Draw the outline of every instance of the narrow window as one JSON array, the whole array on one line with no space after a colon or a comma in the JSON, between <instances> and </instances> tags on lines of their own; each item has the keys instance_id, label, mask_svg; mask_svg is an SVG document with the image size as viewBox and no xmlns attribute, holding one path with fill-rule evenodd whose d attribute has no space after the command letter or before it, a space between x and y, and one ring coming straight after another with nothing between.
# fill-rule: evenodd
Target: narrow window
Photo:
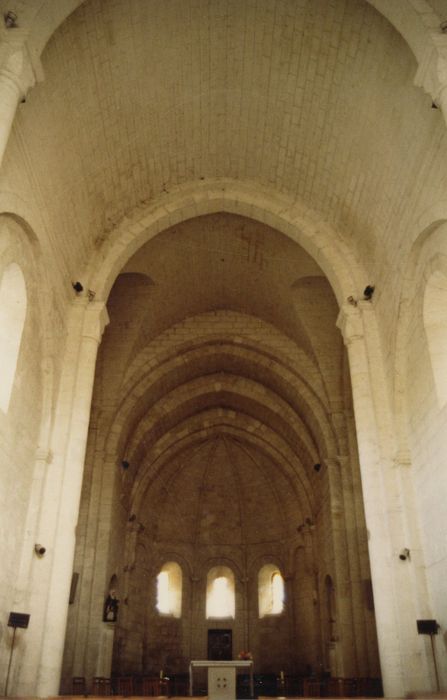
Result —
<instances>
[{"instance_id":1,"label":"narrow window","mask_svg":"<svg viewBox=\"0 0 447 700\"><path fill-rule=\"evenodd\" d=\"M208 572L207 583L206 614L207 619L212 618L235 618L235 589L233 572L227 567L215 567Z\"/></svg>"},{"instance_id":2,"label":"narrow window","mask_svg":"<svg viewBox=\"0 0 447 700\"><path fill-rule=\"evenodd\" d=\"M160 614L171 615L178 618L181 616L182 590L182 572L180 566L175 562L168 562L162 568L157 577L157 597L156 608Z\"/></svg>"},{"instance_id":3,"label":"narrow window","mask_svg":"<svg viewBox=\"0 0 447 700\"><path fill-rule=\"evenodd\" d=\"M284 608L284 601L285 595L284 584L284 580L280 572L276 566L272 564L267 564L260 569L258 576L258 589L259 611L259 617L263 617L267 615L277 615L283 612Z\"/></svg>"},{"instance_id":4,"label":"narrow window","mask_svg":"<svg viewBox=\"0 0 447 700\"><path fill-rule=\"evenodd\" d=\"M1 360L0 379L0 408L5 414L8 410L13 388L22 337L26 313L27 302L25 281L21 269L16 263L12 263L4 271L0 284L0 356Z\"/></svg>"}]
</instances>

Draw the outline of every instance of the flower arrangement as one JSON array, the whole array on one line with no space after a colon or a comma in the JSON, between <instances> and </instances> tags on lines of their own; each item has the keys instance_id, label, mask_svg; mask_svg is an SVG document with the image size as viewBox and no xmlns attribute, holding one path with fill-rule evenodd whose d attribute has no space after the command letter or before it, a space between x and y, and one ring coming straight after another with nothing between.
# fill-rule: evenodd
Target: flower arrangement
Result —
<instances>
[{"instance_id":1,"label":"flower arrangement","mask_svg":"<svg viewBox=\"0 0 447 700\"><path fill-rule=\"evenodd\" d=\"M240 651L238 655L238 659L243 660L252 660L253 658L252 653L249 651Z\"/></svg>"}]
</instances>

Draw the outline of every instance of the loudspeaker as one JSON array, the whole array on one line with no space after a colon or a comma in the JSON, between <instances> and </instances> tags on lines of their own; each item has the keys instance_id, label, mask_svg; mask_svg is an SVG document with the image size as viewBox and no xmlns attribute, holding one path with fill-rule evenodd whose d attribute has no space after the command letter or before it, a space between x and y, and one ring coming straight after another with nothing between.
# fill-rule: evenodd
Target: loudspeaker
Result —
<instances>
[{"instance_id":1,"label":"loudspeaker","mask_svg":"<svg viewBox=\"0 0 447 700\"><path fill-rule=\"evenodd\" d=\"M8 626L10 627L27 629L29 624L30 614L19 613L15 612L10 612L8 622Z\"/></svg>"},{"instance_id":2,"label":"loudspeaker","mask_svg":"<svg viewBox=\"0 0 447 700\"><path fill-rule=\"evenodd\" d=\"M418 634L433 635L438 633L439 626L436 620L432 620L417 620L417 626Z\"/></svg>"}]
</instances>

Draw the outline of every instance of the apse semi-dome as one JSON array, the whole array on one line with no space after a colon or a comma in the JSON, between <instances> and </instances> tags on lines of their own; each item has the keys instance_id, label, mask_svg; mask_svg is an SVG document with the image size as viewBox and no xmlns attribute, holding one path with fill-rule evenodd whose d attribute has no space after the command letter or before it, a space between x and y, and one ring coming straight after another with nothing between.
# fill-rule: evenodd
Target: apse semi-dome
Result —
<instances>
[{"instance_id":1,"label":"apse semi-dome","mask_svg":"<svg viewBox=\"0 0 447 700\"><path fill-rule=\"evenodd\" d=\"M193 543L198 545L249 544L280 541L285 539L297 506L290 494L290 485L279 465L257 448L231 436L220 435L189 447L164 469L149 488L143 503L151 503L146 513L147 520L155 530L157 542L163 543Z\"/></svg>"}]
</instances>

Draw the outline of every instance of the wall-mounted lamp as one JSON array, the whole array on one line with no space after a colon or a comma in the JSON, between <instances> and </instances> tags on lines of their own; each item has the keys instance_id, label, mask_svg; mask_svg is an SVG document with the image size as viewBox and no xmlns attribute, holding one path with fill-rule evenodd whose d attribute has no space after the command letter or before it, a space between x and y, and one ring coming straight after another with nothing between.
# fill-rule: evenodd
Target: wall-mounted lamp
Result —
<instances>
[{"instance_id":1,"label":"wall-mounted lamp","mask_svg":"<svg viewBox=\"0 0 447 700\"><path fill-rule=\"evenodd\" d=\"M81 293L83 290L83 285L78 281L74 282L73 281L72 286L73 288L77 294Z\"/></svg>"},{"instance_id":2,"label":"wall-mounted lamp","mask_svg":"<svg viewBox=\"0 0 447 700\"><path fill-rule=\"evenodd\" d=\"M43 557L46 551L46 549L43 545L39 544L35 544L34 549L37 556L42 557Z\"/></svg>"},{"instance_id":3,"label":"wall-mounted lamp","mask_svg":"<svg viewBox=\"0 0 447 700\"><path fill-rule=\"evenodd\" d=\"M403 561L409 560L410 558L410 551L408 548L404 548L399 554L399 559Z\"/></svg>"},{"instance_id":4,"label":"wall-mounted lamp","mask_svg":"<svg viewBox=\"0 0 447 700\"><path fill-rule=\"evenodd\" d=\"M367 285L364 290L363 295L364 293L364 300L371 300L373 296L375 288L373 285Z\"/></svg>"}]
</instances>

